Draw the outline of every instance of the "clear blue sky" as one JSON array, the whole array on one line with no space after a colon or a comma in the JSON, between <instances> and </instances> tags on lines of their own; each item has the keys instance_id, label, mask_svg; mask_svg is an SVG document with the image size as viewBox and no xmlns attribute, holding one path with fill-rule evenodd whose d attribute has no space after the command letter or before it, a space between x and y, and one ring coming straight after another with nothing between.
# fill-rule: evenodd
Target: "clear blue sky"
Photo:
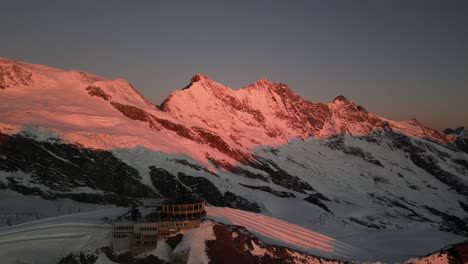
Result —
<instances>
[{"instance_id":1,"label":"clear blue sky","mask_svg":"<svg viewBox=\"0 0 468 264\"><path fill-rule=\"evenodd\" d=\"M398 120L414 117L438 129L468 124L468 1L392 0L385 1L335 0L311 1L84 1L17 1L2 1L0 8L0 57L14 59L68 69L78 69L106 76L127 79L148 98L156 104L161 103L171 91L185 86L193 74L201 72L222 83L235 88L243 87L262 77L286 83L296 92L309 100L327 102L342 94L378 114Z\"/></svg>"}]
</instances>

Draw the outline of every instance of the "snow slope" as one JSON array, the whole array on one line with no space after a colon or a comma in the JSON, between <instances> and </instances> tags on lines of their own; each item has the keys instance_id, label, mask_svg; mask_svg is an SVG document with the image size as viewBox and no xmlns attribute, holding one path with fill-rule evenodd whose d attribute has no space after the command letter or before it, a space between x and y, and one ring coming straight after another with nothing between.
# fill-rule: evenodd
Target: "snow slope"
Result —
<instances>
[{"instance_id":1,"label":"snow slope","mask_svg":"<svg viewBox=\"0 0 468 264\"><path fill-rule=\"evenodd\" d=\"M111 246L112 235L111 221L103 221L104 217L112 219L127 212L127 208L114 208L45 219L0 229L0 257L5 264L21 262L22 263L56 263L65 256L74 252L91 252L102 247ZM271 237L273 244L287 245L300 248L304 250L314 249L315 253L326 254L331 250L329 248L317 247L316 243L305 244L298 238L290 235L291 229L303 232L303 236L314 234L310 239L325 240L333 240L309 230L284 222L283 223L289 225L278 230L261 228L257 225L247 225L246 228L250 231L261 234L265 237ZM183 239L171 253L189 251L189 263L208 263L209 260L205 252L205 241L214 239L212 227L214 223L207 221L199 228L192 230L185 234ZM233 223L237 223L237 217L232 215L232 209L224 208L210 207L208 213L214 218L222 218ZM167 259L165 244L156 249L143 255L155 254L163 259ZM275 226L279 220L264 216L261 221L266 225ZM334 250L334 255L344 258L343 252ZM333 244L335 248L343 245L334 240ZM162 240L159 244L164 244Z\"/></svg>"},{"instance_id":2,"label":"snow slope","mask_svg":"<svg viewBox=\"0 0 468 264\"><path fill-rule=\"evenodd\" d=\"M263 215L229 208L211 207L207 208L208 217L222 223L234 225L243 226L263 240L271 244L282 245L297 249L311 254L329 258L344 260L353 260L361 258L361 253L359 249L330 237L317 233L309 229L284 221Z\"/></svg>"},{"instance_id":3,"label":"snow slope","mask_svg":"<svg viewBox=\"0 0 468 264\"><path fill-rule=\"evenodd\" d=\"M342 96L328 103L311 102L298 96L284 84L261 80L244 88L235 90L218 83L203 75L195 75L185 89L173 92L159 108L151 104L124 80L113 80L80 71L68 71L0 58L0 193L13 190L33 199L39 199L34 194L50 200L73 192L75 199L90 197L91 190L96 203L106 203L99 197L115 190L111 195L118 195L117 172L101 172L94 160L108 161L107 168L121 168L120 160L126 164L126 172L160 196L171 196L182 190L207 198L208 203L253 211L299 225L358 248L360 260L402 261L411 256L425 255L449 244L464 240L468 235L468 155L454 143L454 136L442 134L413 120L399 122L380 117ZM59 203L47 203L52 209L40 218L66 212L54 208ZM70 176L78 168L86 171L86 175ZM72 186L63 192L54 182ZM125 182L124 186L131 192L137 184ZM248 226L247 219L232 219ZM428 239L419 239L423 234Z\"/></svg>"},{"instance_id":4,"label":"snow slope","mask_svg":"<svg viewBox=\"0 0 468 264\"><path fill-rule=\"evenodd\" d=\"M355 135L365 135L371 133L373 129L384 126L386 121L341 96L328 104L310 102L296 95L284 84L273 83L264 79L242 89L234 90L218 83L203 75L197 75L193 77L190 85L185 89L173 92L164 102L160 110L140 95L134 87L123 79L108 80L99 76L79 71L68 71L5 59L0 59L2 70L2 78L10 82L9 87L0 90L0 95L4 103L0 105L0 120L3 133L14 134L37 126L49 129L65 140L78 143L91 148L113 149L143 146L156 151L185 154L206 164L206 152L216 158L230 160L235 157L219 149L213 151L200 136L196 129L207 129L213 132L231 147L245 151L263 145L273 146L286 144L291 138L307 138L311 136L325 138L346 132ZM402 123L390 121L390 125L406 133L420 137L427 137L435 141L446 142L450 141L449 137L418 124L410 127ZM26 82L16 82L24 75L29 76ZM419 133L415 127L425 130ZM123 114L126 106L128 111Z\"/></svg>"},{"instance_id":5,"label":"snow slope","mask_svg":"<svg viewBox=\"0 0 468 264\"><path fill-rule=\"evenodd\" d=\"M111 233L111 225L101 220L104 217L114 218L126 212L128 209L116 208L114 209L105 209L96 211L63 216L34 221L10 227L0 228L0 256L4 264L23 263L56 263L63 257L71 252L85 250L93 250L97 248L110 245L112 240Z\"/></svg>"},{"instance_id":6,"label":"snow slope","mask_svg":"<svg viewBox=\"0 0 468 264\"><path fill-rule=\"evenodd\" d=\"M5 264L24 263L56 263L62 258L74 252L92 253L111 245L112 237L111 221L126 212L128 208L114 208L45 219L0 229L0 257ZM361 258L360 249L334 238L323 235L306 228L274 218L229 208L213 207L208 207L208 217L214 221L230 225L241 225L269 245L284 246L297 250L295 254L298 260L305 257L302 252L323 257L344 260ZM206 241L217 239L213 235L213 222L207 221L199 228L186 232L181 242L173 249L167 246L164 240L159 241L157 249L145 253L138 257L153 255L169 262L171 254L184 252L188 252L189 263L209 263L209 258L206 253ZM264 246L255 244L252 240L253 247L251 251L253 255L263 256L269 252ZM104 254L99 253L97 263L112 263ZM430 263L446 263L443 255L435 255L430 259L440 261ZM419 237L413 237L411 242L419 242L426 238L419 233ZM425 259L414 259L408 263L428 263ZM308 257L307 263L323 263L316 259ZM414 232L406 235L408 240L415 235ZM238 237L241 230L232 234Z\"/></svg>"}]
</instances>

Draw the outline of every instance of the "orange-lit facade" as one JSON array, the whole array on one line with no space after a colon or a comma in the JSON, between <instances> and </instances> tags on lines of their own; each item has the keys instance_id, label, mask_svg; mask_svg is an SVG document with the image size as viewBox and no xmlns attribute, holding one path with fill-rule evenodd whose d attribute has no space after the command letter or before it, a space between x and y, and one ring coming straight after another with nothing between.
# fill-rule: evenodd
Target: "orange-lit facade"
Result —
<instances>
[{"instance_id":1,"label":"orange-lit facade","mask_svg":"<svg viewBox=\"0 0 468 264\"><path fill-rule=\"evenodd\" d=\"M205 211L205 202L204 200L200 200L198 201L194 201L190 203L171 203L170 201L162 205L162 214L170 216L186 217L187 218L198 216L202 215Z\"/></svg>"}]
</instances>

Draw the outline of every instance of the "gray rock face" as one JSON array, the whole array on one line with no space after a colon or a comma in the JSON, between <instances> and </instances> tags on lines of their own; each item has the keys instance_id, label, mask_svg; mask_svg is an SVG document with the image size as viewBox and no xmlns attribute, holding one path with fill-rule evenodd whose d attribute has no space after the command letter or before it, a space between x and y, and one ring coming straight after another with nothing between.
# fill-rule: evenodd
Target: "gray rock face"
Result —
<instances>
[{"instance_id":1,"label":"gray rock face","mask_svg":"<svg viewBox=\"0 0 468 264\"><path fill-rule=\"evenodd\" d=\"M106 204L129 205L144 197L159 197L152 189L140 182L141 178L136 170L114 157L112 153L106 151L87 149L74 145L58 143L43 142L21 136L10 136L0 133L0 161L0 171L5 181L0 188L10 189L26 195L38 195L45 199L69 198L80 202Z\"/></svg>"}]
</instances>

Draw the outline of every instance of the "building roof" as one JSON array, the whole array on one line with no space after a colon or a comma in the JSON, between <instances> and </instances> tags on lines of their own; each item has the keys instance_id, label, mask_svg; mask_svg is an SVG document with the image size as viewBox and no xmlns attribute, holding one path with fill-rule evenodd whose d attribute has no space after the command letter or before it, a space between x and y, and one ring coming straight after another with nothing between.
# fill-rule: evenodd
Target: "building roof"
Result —
<instances>
[{"instance_id":1,"label":"building roof","mask_svg":"<svg viewBox=\"0 0 468 264\"><path fill-rule=\"evenodd\" d=\"M165 201L164 200L164 204L169 205L175 205L192 204L201 203L205 201L206 200L192 197L175 197L177 198L172 198Z\"/></svg>"}]
</instances>

